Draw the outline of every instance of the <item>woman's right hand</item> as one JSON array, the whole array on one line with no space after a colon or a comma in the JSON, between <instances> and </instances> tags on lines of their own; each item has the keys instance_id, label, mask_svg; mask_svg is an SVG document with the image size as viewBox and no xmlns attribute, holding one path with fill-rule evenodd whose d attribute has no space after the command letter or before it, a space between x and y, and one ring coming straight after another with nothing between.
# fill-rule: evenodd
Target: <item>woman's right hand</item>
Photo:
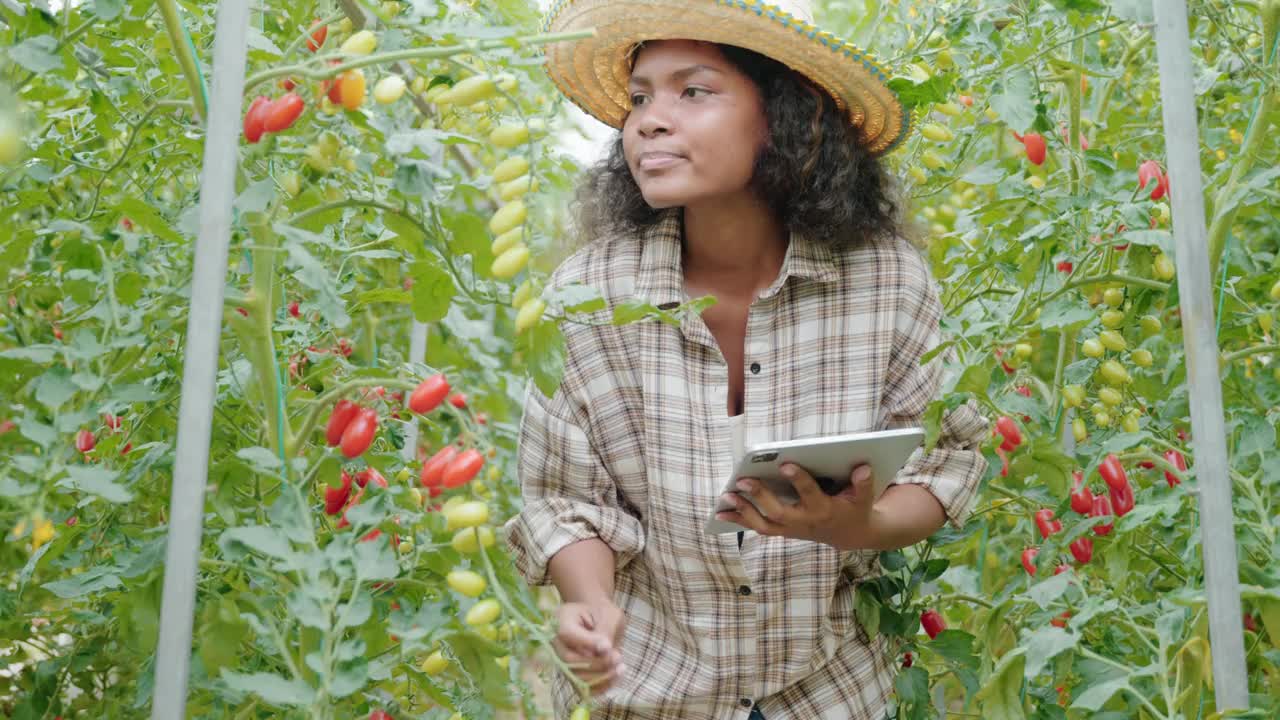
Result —
<instances>
[{"instance_id":1,"label":"woman's right hand","mask_svg":"<svg viewBox=\"0 0 1280 720\"><path fill-rule=\"evenodd\" d=\"M553 644L558 655L574 672L577 678L590 685L592 695L603 693L613 685L625 669L620 649L626 619L620 608L606 598L595 602L566 602L559 607L557 634Z\"/></svg>"}]
</instances>

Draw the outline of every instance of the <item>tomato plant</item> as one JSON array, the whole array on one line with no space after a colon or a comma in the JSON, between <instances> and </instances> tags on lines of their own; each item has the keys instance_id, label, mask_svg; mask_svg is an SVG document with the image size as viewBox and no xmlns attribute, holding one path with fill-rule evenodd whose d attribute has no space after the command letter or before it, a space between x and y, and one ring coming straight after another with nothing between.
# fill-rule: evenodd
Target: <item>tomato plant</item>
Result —
<instances>
[{"instance_id":1,"label":"tomato plant","mask_svg":"<svg viewBox=\"0 0 1280 720\"><path fill-rule=\"evenodd\" d=\"M525 382L552 394L565 364L561 325L605 306L590 288L548 288L547 275L567 251L562 220L578 165L554 147L564 104L538 71L538 11L519 0L491 3L286 3L255 10L247 63L237 175L196 603L188 712L192 717L491 717L517 707L531 718L549 705L531 670L555 670L545 595L520 583L494 531L520 504L513 457ZM819 13L834 31L877 51L922 128L889 157L946 305L943 329L956 359L924 424L935 433L949 405L975 397L993 421L989 468L968 524L879 559L883 575L857 589L858 621L903 659L891 711L899 718L1207 717L1213 706L1196 478L1170 192L1182 181L1167 170L1150 10L1144 2L942 3L825 3ZM142 717L150 706L191 279L216 4L119 1L7 4L0 12L0 204L7 220L0 241L0 559L0 626L8 671L0 680L0 709L11 718ZM1274 220L1278 2L1204 2L1191 14L1210 258L1239 543L1251 698L1264 717L1280 711L1280 572L1275 567L1279 357L1280 231ZM675 320L698 305L667 310L639 304L613 308L610 322ZM1126 482L1088 485L1110 455ZM412 356L410 338L425 327L425 356ZM945 630L923 619L933 607L946 611Z\"/></svg>"}]
</instances>

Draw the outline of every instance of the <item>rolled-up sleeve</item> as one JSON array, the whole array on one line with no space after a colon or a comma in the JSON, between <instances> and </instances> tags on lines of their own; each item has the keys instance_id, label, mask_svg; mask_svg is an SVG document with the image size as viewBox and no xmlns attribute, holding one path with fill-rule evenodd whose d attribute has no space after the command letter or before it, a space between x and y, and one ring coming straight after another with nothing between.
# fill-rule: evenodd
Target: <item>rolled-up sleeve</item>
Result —
<instances>
[{"instance_id":1,"label":"rolled-up sleeve","mask_svg":"<svg viewBox=\"0 0 1280 720\"><path fill-rule=\"evenodd\" d=\"M940 353L922 365L920 359L941 342L940 320L942 308L935 285L922 260L917 270L920 276L906 281L897 315L894 346L882 401L887 428L921 426L927 409L939 392L945 364L950 360L950 352ZM989 430L989 423L973 399L943 413L938 441L932 452L917 450L890 484L914 484L923 486L937 498L953 526L960 529L972 510L987 463L980 447Z\"/></svg>"},{"instance_id":2,"label":"rolled-up sleeve","mask_svg":"<svg viewBox=\"0 0 1280 720\"><path fill-rule=\"evenodd\" d=\"M573 409L564 385L549 399L530 382L526 392L526 400L518 441L518 474L523 502L523 508L504 525L504 536L516 568L529 584L534 586L551 584L546 570L550 559L565 546L584 539L599 538L614 551L616 568L621 569L643 551L646 537L640 519L624 508L617 488L580 421L575 420Z\"/></svg>"}]
</instances>

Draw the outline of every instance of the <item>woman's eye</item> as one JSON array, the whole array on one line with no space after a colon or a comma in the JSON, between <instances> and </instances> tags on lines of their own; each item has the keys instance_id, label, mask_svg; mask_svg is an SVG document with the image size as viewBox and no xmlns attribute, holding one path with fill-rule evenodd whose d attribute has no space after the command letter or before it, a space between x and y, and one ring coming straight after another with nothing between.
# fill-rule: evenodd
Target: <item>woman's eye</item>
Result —
<instances>
[{"instance_id":1,"label":"woman's eye","mask_svg":"<svg viewBox=\"0 0 1280 720\"><path fill-rule=\"evenodd\" d=\"M630 99L632 106L641 104L641 100L644 96L639 93L630 95Z\"/></svg>"},{"instance_id":2,"label":"woman's eye","mask_svg":"<svg viewBox=\"0 0 1280 720\"><path fill-rule=\"evenodd\" d=\"M702 88L694 87L687 87L685 90L686 95L691 92L701 92L705 93L710 92Z\"/></svg>"}]
</instances>

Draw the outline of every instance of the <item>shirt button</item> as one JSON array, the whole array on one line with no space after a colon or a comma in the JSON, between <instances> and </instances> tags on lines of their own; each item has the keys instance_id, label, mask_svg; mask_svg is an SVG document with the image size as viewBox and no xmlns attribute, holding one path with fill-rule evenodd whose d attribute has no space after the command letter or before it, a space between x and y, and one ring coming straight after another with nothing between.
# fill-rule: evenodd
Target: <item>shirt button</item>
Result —
<instances>
[{"instance_id":1,"label":"shirt button","mask_svg":"<svg viewBox=\"0 0 1280 720\"><path fill-rule=\"evenodd\" d=\"M750 587L746 585L741 585L738 589L738 593L743 596L747 596L751 595L752 591Z\"/></svg>"},{"instance_id":2,"label":"shirt button","mask_svg":"<svg viewBox=\"0 0 1280 720\"><path fill-rule=\"evenodd\" d=\"M752 700L748 698L741 698L739 701L740 706L744 708L751 708L753 704Z\"/></svg>"},{"instance_id":3,"label":"shirt button","mask_svg":"<svg viewBox=\"0 0 1280 720\"><path fill-rule=\"evenodd\" d=\"M761 365L757 362L753 362L750 367L751 374L758 374L761 370Z\"/></svg>"}]
</instances>

